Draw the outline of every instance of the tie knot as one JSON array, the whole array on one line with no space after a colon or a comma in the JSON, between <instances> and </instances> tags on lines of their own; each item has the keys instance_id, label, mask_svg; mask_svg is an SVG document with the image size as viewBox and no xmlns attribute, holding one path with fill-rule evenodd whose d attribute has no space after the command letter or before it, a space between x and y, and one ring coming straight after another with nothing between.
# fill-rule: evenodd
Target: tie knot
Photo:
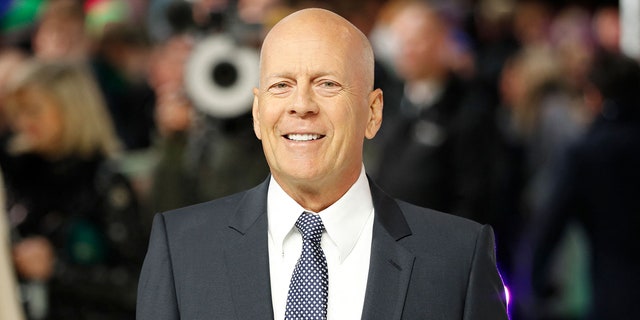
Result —
<instances>
[{"instance_id":1,"label":"tie knot","mask_svg":"<svg viewBox=\"0 0 640 320\"><path fill-rule=\"evenodd\" d=\"M324 230L324 226L321 219L319 215L314 214L307 212L303 212L297 220L295 225L300 231L304 240L308 240L320 242L322 234Z\"/></svg>"}]
</instances>

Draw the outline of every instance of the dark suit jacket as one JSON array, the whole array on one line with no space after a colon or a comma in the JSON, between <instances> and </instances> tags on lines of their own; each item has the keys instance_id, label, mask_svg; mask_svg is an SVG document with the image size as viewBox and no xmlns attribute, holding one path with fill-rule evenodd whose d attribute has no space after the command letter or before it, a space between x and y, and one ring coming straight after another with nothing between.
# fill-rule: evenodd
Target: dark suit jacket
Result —
<instances>
[{"instance_id":1,"label":"dark suit jacket","mask_svg":"<svg viewBox=\"0 0 640 320\"><path fill-rule=\"evenodd\" d=\"M625 109L615 110L615 117L602 115L596 119L585 135L567 150L567 154L557 176L551 196L540 215L541 219L531 226L534 232L532 283L538 297L548 298L549 290L547 278L554 252L570 222L577 221L584 228L590 256L590 279L593 292L590 319L630 319L638 317L638 288L640 284L640 203L640 113L640 105L632 105Z\"/></svg>"},{"instance_id":2,"label":"dark suit jacket","mask_svg":"<svg viewBox=\"0 0 640 320\"><path fill-rule=\"evenodd\" d=\"M471 86L452 74L443 85L442 94L429 105L415 105L404 95L399 106L392 106L385 98L385 113L390 109L399 109L396 114L389 117L385 116L382 127L384 131L382 136L373 140L381 152L374 178L385 191L392 196L419 206L426 207L468 218L483 223L491 223L495 221L495 212L492 208L492 194L488 188L495 179L492 172L495 165L494 151L496 144L496 130L491 109L483 105L487 100L482 90L472 90Z\"/></svg>"},{"instance_id":3,"label":"dark suit jacket","mask_svg":"<svg viewBox=\"0 0 640 320\"><path fill-rule=\"evenodd\" d=\"M253 189L217 200L156 215L147 254L139 281L137 315L138 320L187 319L273 319L268 254L267 211L268 180ZM483 320L507 319L502 282L495 265L493 232L491 228L457 217L422 208L390 198L370 181L375 211L370 268L362 319L479 319Z\"/></svg>"}]
</instances>

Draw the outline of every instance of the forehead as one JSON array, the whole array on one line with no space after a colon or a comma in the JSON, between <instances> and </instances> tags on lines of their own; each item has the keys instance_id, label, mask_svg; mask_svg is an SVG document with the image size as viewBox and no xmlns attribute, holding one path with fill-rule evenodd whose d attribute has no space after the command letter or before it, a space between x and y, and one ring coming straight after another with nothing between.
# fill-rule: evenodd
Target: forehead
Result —
<instances>
[{"instance_id":1,"label":"forehead","mask_svg":"<svg viewBox=\"0 0 640 320\"><path fill-rule=\"evenodd\" d=\"M263 48L261 56L261 65L265 68L277 67L280 68L289 68L300 67L304 65L308 68L313 68L314 66L326 68L333 66L335 67L351 63L362 54L362 50L357 49L351 36L346 32L308 32L303 28L296 31L281 32L269 39Z\"/></svg>"},{"instance_id":2,"label":"forehead","mask_svg":"<svg viewBox=\"0 0 640 320\"><path fill-rule=\"evenodd\" d=\"M291 38L287 39L283 38L279 39L273 43L274 45L266 48L263 52L263 56L267 58L276 57L284 55L290 56L303 55L299 58L309 57L317 55L324 55L332 53L337 54L345 54L350 50L346 50L346 46L339 41L329 38L324 38L301 37L297 38Z\"/></svg>"}]
</instances>

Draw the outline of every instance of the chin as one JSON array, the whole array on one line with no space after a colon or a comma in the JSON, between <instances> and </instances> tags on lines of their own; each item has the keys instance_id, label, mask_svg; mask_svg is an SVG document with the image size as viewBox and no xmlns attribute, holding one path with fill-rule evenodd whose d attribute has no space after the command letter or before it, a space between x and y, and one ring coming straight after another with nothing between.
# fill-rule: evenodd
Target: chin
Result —
<instances>
[{"instance_id":1,"label":"chin","mask_svg":"<svg viewBox=\"0 0 640 320\"><path fill-rule=\"evenodd\" d=\"M286 168L282 168L278 173L273 175L279 176L287 181L298 183L312 182L317 180L322 177L326 177L327 173L319 170L317 166L303 165L299 165L297 166L289 166Z\"/></svg>"}]
</instances>

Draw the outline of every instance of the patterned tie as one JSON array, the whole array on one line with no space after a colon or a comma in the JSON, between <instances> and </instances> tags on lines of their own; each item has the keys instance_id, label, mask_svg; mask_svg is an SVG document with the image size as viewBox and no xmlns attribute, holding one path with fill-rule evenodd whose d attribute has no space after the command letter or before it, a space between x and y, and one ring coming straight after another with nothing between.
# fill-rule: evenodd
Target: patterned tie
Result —
<instances>
[{"instance_id":1,"label":"patterned tie","mask_svg":"<svg viewBox=\"0 0 640 320\"><path fill-rule=\"evenodd\" d=\"M295 267L290 284L285 315L285 320L304 320L327 319L328 283L328 269L326 259L321 247L320 243L324 226L319 215L303 212L295 224L301 233L303 238L303 246L301 255Z\"/></svg>"}]
</instances>

